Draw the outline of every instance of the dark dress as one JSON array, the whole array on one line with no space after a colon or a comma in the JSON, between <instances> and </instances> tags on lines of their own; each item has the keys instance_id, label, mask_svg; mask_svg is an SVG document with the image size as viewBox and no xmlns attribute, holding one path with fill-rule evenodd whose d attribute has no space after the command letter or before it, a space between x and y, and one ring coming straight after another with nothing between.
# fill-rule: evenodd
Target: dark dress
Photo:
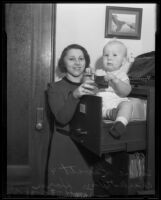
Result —
<instances>
[{"instance_id":1,"label":"dark dress","mask_svg":"<svg viewBox=\"0 0 161 200\"><path fill-rule=\"evenodd\" d=\"M73 116L75 112L77 106L80 100L73 97L72 92L75 89L81 84L69 81L66 77L61 80L57 82L52 83L48 91L48 97L49 105L54 116L55 120L55 124L54 131L51 143L51 148L49 160L48 177L48 194L57 196L61 196L65 197L69 196L80 197L92 196L93 194L94 187L92 171L92 164L98 158L80 145L75 142L70 138L69 123ZM57 132L57 128L64 130Z\"/></svg>"}]
</instances>

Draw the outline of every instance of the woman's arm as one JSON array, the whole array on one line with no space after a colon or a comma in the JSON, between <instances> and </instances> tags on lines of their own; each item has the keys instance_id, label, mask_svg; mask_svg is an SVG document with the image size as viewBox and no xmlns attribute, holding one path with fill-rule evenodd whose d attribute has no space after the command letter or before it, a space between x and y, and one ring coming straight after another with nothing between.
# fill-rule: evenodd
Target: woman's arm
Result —
<instances>
[{"instance_id":1,"label":"woman's arm","mask_svg":"<svg viewBox=\"0 0 161 200\"><path fill-rule=\"evenodd\" d=\"M63 125L64 125L68 124L71 120L75 112L77 106L80 100L81 96L86 95L94 95L97 91L97 87L94 85L91 85L92 82L92 84L95 82L93 81L88 81L84 83L83 83L79 86L74 87L76 88L71 87L73 88L66 87L65 85L59 85L51 86L49 90L48 89L49 104L54 115L57 121L58 122Z\"/></svg>"}]
</instances>

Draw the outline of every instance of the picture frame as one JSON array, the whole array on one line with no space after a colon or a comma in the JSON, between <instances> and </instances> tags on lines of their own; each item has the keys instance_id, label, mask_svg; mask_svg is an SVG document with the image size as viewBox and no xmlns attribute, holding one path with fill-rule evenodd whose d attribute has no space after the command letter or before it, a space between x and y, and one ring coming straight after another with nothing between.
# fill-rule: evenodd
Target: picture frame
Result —
<instances>
[{"instance_id":1,"label":"picture frame","mask_svg":"<svg viewBox=\"0 0 161 200\"><path fill-rule=\"evenodd\" d=\"M105 29L105 38L111 38L113 37L125 39L134 39L138 40L141 38L141 34L142 16L142 8L123 7L107 6L106 5L106 10Z\"/></svg>"}]
</instances>

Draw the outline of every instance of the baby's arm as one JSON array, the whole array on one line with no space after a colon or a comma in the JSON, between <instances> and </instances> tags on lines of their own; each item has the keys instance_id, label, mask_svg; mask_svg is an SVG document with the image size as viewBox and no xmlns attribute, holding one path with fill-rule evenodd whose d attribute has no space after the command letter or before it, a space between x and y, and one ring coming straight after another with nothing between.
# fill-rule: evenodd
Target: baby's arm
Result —
<instances>
[{"instance_id":1,"label":"baby's arm","mask_svg":"<svg viewBox=\"0 0 161 200\"><path fill-rule=\"evenodd\" d=\"M113 74L109 72L108 71L105 77L104 77L106 81L109 81L109 85L115 90L116 94L120 96L121 97L126 97L131 91L131 84L130 86L128 79L127 81L123 81L117 77Z\"/></svg>"}]
</instances>

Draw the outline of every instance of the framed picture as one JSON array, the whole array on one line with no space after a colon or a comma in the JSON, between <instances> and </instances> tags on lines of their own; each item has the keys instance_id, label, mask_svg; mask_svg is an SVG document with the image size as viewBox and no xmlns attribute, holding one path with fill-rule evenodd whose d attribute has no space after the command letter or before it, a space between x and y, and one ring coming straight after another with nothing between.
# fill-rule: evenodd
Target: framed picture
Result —
<instances>
[{"instance_id":1,"label":"framed picture","mask_svg":"<svg viewBox=\"0 0 161 200\"><path fill-rule=\"evenodd\" d=\"M140 39L141 35L142 16L142 8L121 7L110 6L107 6L106 9L105 29L105 38L111 38L113 37L125 39Z\"/></svg>"}]
</instances>

